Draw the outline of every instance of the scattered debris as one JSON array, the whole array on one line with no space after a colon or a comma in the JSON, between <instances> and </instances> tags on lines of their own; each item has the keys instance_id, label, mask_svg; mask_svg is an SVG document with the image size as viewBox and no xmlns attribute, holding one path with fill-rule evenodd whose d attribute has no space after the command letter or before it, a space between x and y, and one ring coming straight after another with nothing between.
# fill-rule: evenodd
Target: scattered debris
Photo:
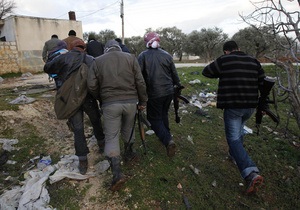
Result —
<instances>
[{"instance_id":1,"label":"scattered debris","mask_svg":"<svg viewBox=\"0 0 300 210\"><path fill-rule=\"evenodd\" d=\"M156 133L152 130L149 130L145 132L147 135L152 135Z\"/></svg>"},{"instance_id":2,"label":"scattered debris","mask_svg":"<svg viewBox=\"0 0 300 210\"><path fill-rule=\"evenodd\" d=\"M2 146L3 150L10 152L10 151L15 150L16 150L16 148L12 146L18 143L20 141L17 139L8 139L0 138L0 143L4 144Z\"/></svg>"},{"instance_id":3,"label":"scattered debris","mask_svg":"<svg viewBox=\"0 0 300 210\"><path fill-rule=\"evenodd\" d=\"M108 170L110 166L109 162L107 161L109 160L104 160L95 165L96 173L101 174Z\"/></svg>"},{"instance_id":4,"label":"scattered debris","mask_svg":"<svg viewBox=\"0 0 300 210\"><path fill-rule=\"evenodd\" d=\"M193 138L189 135L188 135L187 139L190 143L194 145Z\"/></svg>"},{"instance_id":5,"label":"scattered debris","mask_svg":"<svg viewBox=\"0 0 300 210\"><path fill-rule=\"evenodd\" d=\"M205 93L201 92L199 95L200 97L205 98L215 98L217 95L214 93Z\"/></svg>"},{"instance_id":6,"label":"scattered debris","mask_svg":"<svg viewBox=\"0 0 300 210\"><path fill-rule=\"evenodd\" d=\"M34 102L35 100L34 98L28 97L26 95L22 95L13 100L8 103L13 104L26 104Z\"/></svg>"},{"instance_id":7,"label":"scattered debris","mask_svg":"<svg viewBox=\"0 0 300 210\"><path fill-rule=\"evenodd\" d=\"M292 143L295 147L300 148L300 143L293 141Z\"/></svg>"},{"instance_id":8,"label":"scattered debris","mask_svg":"<svg viewBox=\"0 0 300 210\"><path fill-rule=\"evenodd\" d=\"M196 168L192 165L189 166L192 171L196 174L199 175L200 171L200 170Z\"/></svg>"},{"instance_id":9,"label":"scattered debris","mask_svg":"<svg viewBox=\"0 0 300 210\"><path fill-rule=\"evenodd\" d=\"M243 128L244 135L245 134L253 134L253 130L245 125Z\"/></svg>"},{"instance_id":10,"label":"scattered debris","mask_svg":"<svg viewBox=\"0 0 300 210\"><path fill-rule=\"evenodd\" d=\"M61 159L57 164L53 165L49 165L41 170L37 168L25 172L24 176L25 180L21 184L23 186L15 186L10 190L4 192L0 197L0 209L17 209L21 210L30 209L38 209L49 210L54 209L49 207L50 197L47 190L46 186L46 182L49 178L51 184L66 178L81 180L87 179L96 175L93 173L88 173L85 175L80 174L78 167L79 161L77 156L73 155L64 155ZM29 161L33 161L37 158L33 158Z\"/></svg>"},{"instance_id":11,"label":"scattered debris","mask_svg":"<svg viewBox=\"0 0 300 210\"><path fill-rule=\"evenodd\" d=\"M189 82L189 84L193 84L191 85L196 84L200 84L202 82L198 79L196 79L194 80Z\"/></svg>"},{"instance_id":12,"label":"scattered debris","mask_svg":"<svg viewBox=\"0 0 300 210\"><path fill-rule=\"evenodd\" d=\"M213 188L214 187L217 187L217 181L215 179L212 183Z\"/></svg>"}]
</instances>

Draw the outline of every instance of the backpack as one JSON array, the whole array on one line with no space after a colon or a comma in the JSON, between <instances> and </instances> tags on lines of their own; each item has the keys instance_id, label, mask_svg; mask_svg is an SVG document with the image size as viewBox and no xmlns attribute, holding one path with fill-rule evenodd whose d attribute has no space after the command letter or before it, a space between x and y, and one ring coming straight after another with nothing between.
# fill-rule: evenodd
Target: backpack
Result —
<instances>
[{"instance_id":1,"label":"backpack","mask_svg":"<svg viewBox=\"0 0 300 210\"><path fill-rule=\"evenodd\" d=\"M86 63L84 61L85 61L85 57L84 56L84 60L82 63L78 69L74 71L58 90L56 94L55 100L54 107L55 112L58 119L68 119L76 113L83 103L86 97L87 93L87 77L88 67Z\"/></svg>"}]
</instances>

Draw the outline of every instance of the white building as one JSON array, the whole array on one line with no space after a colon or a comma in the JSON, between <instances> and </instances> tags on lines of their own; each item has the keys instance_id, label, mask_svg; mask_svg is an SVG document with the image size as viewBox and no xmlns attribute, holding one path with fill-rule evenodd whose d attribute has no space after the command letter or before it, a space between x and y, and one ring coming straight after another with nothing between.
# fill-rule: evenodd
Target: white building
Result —
<instances>
[{"instance_id":1,"label":"white building","mask_svg":"<svg viewBox=\"0 0 300 210\"><path fill-rule=\"evenodd\" d=\"M59 39L67 38L69 30L75 30L78 38L83 38L82 25L81 21L76 21L75 14L74 12L69 12L69 20L57 19L41 18L25 16L18 16L16 15L10 16L0 21L0 75L6 73L29 72L35 73L44 71L43 70L44 63L42 59L42 51L45 41L49 40L53 34L58 35ZM6 65L10 65L16 62L16 67L12 68Z\"/></svg>"}]
</instances>

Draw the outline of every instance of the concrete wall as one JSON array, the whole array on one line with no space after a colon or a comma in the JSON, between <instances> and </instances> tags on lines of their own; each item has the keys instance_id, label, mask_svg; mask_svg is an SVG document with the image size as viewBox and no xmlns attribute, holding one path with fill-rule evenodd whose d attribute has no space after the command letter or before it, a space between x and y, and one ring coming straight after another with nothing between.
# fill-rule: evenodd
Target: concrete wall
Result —
<instances>
[{"instance_id":1,"label":"concrete wall","mask_svg":"<svg viewBox=\"0 0 300 210\"><path fill-rule=\"evenodd\" d=\"M4 20L4 25L0 27L1 33L1 37L5 36L7 42L15 42L18 53L18 70L14 69L13 72L31 72L33 73L42 72L43 70L44 63L42 59L42 50L45 42L50 39L52 34L58 34L59 39L63 39L68 36L68 32L72 29L76 31L78 37L83 38L82 25L81 21L54 19L39 18L35 17L19 16L10 16ZM6 72L10 73L10 70L0 69L0 72ZM1 69L1 63L0 66Z\"/></svg>"}]
</instances>

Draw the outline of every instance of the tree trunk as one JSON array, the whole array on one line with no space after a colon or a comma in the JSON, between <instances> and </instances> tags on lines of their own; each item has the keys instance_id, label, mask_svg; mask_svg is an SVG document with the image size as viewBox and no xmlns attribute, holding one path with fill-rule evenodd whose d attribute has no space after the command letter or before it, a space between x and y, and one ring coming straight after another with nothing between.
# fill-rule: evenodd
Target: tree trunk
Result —
<instances>
[{"instance_id":1,"label":"tree trunk","mask_svg":"<svg viewBox=\"0 0 300 210\"><path fill-rule=\"evenodd\" d=\"M289 88L291 91L289 95L289 100L292 108L292 112L295 118L299 128L300 130L300 92L299 87L297 83L297 77L295 68L291 62L288 62L288 67L287 71L290 76L290 81Z\"/></svg>"}]
</instances>

